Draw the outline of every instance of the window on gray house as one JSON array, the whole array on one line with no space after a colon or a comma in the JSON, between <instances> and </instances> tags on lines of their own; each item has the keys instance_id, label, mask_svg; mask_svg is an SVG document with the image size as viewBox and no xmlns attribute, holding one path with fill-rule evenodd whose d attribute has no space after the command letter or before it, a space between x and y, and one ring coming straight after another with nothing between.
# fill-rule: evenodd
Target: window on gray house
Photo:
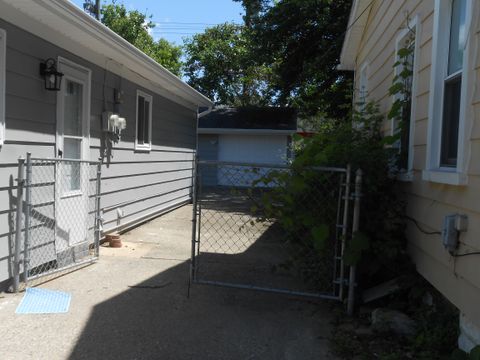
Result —
<instances>
[{"instance_id":1,"label":"window on gray house","mask_svg":"<svg viewBox=\"0 0 480 360\"><path fill-rule=\"evenodd\" d=\"M151 149L152 113L152 97L149 95L139 91L137 93L137 99L136 138L135 146L136 150L149 150Z\"/></svg>"}]
</instances>

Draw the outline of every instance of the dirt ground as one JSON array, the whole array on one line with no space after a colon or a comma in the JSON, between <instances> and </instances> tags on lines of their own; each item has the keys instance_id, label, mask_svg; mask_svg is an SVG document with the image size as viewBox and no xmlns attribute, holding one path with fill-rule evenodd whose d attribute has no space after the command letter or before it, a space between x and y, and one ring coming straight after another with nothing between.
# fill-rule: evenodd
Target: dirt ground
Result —
<instances>
[{"instance_id":1,"label":"dirt ground","mask_svg":"<svg viewBox=\"0 0 480 360\"><path fill-rule=\"evenodd\" d=\"M70 292L72 300L69 312L65 314L33 315L15 315L15 309L24 294L0 294L0 359L239 359L335 359L328 349L328 338L331 332L331 305L326 302L295 299L280 295L241 290L195 285L191 288L191 297L187 298L191 221L191 207L186 206L122 235L124 247L120 249L102 247L100 260L94 264L44 284L40 287Z\"/></svg>"}]
</instances>

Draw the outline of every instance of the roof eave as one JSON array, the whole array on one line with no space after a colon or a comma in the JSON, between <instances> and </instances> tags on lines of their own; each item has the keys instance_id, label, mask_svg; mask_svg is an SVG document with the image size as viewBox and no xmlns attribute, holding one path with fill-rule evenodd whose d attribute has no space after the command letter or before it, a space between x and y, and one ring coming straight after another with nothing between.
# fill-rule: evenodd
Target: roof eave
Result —
<instances>
[{"instance_id":1,"label":"roof eave","mask_svg":"<svg viewBox=\"0 0 480 360\"><path fill-rule=\"evenodd\" d=\"M172 92L176 96L195 106L212 106L213 102L209 99L191 87L154 60L148 56L114 32L84 12L68 0L41 0L30 3L29 6L21 6L26 4L15 0L2 0L2 2L42 24L45 28L51 25L42 18L42 15L49 14L58 18L58 21L68 21L71 26L69 34L64 37L75 38L80 34L90 41L90 49L95 52L107 51L111 54L115 54L122 61L121 65L126 66L131 70ZM28 30L28 18L22 19L16 16L17 20L14 24ZM40 7L45 13L43 14L39 12ZM42 34L35 33L35 35L42 37ZM83 56L73 51L76 55ZM2 18L7 17L2 14ZM57 23L52 22L52 26ZM104 57L108 57L105 52Z\"/></svg>"},{"instance_id":2,"label":"roof eave","mask_svg":"<svg viewBox=\"0 0 480 360\"><path fill-rule=\"evenodd\" d=\"M338 70L353 71L356 67L356 60L363 33L367 24L368 16L368 12L366 8L372 5L373 1L361 0L354 0L352 5L347 30L343 44L340 59L340 63L337 68Z\"/></svg>"}]
</instances>

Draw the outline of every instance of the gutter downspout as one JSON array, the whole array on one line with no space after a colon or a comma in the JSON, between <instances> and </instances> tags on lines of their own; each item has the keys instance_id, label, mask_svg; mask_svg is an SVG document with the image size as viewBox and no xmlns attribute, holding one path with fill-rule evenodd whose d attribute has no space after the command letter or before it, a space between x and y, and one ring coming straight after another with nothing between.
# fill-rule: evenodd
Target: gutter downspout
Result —
<instances>
[{"instance_id":1,"label":"gutter downspout","mask_svg":"<svg viewBox=\"0 0 480 360\"><path fill-rule=\"evenodd\" d=\"M207 115L213 110L213 106L208 107L208 110L205 111L201 113L198 113L197 111L197 120L202 117L206 116ZM197 124L197 130L198 128L198 122Z\"/></svg>"},{"instance_id":2,"label":"gutter downspout","mask_svg":"<svg viewBox=\"0 0 480 360\"><path fill-rule=\"evenodd\" d=\"M198 142L199 138L198 134L199 124L199 119L207 115L213 110L213 106L209 106L207 110L203 112L199 113L197 109L196 129L196 149L195 154L197 157L198 153Z\"/></svg>"},{"instance_id":3,"label":"gutter downspout","mask_svg":"<svg viewBox=\"0 0 480 360\"><path fill-rule=\"evenodd\" d=\"M196 126L196 134L195 138L196 140L194 157L193 161L194 165L198 159L199 133L198 134L199 124L199 119L207 115L213 110L213 106L209 106L207 110L203 112L199 113L197 107ZM195 173L192 173L192 200L193 198L193 191L195 191L194 187L195 185ZM194 172L196 171L194 166L192 166Z\"/></svg>"}]
</instances>

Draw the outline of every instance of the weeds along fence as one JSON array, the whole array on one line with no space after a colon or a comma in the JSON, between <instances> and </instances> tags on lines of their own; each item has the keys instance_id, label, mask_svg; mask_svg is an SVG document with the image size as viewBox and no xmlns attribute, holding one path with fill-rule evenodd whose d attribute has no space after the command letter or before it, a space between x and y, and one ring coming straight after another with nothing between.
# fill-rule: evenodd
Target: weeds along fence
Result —
<instances>
[{"instance_id":1,"label":"weeds along fence","mask_svg":"<svg viewBox=\"0 0 480 360\"><path fill-rule=\"evenodd\" d=\"M14 252L14 290L19 291L21 277L25 287L33 285L95 261L99 254L100 228L100 190L101 164L97 162L63 159L33 158L27 153L27 159L19 159L16 216L16 236Z\"/></svg>"},{"instance_id":2,"label":"weeds along fence","mask_svg":"<svg viewBox=\"0 0 480 360\"><path fill-rule=\"evenodd\" d=\"M330 299L343 300L346 296L346 286L355 279L349 279L344 261L345 248L352 235L355 216L355 196L350 167L341 168L315 167L294 168L286 165L220 162L216 161L197 161L193 205L192 247L191 262L191 283L215 285Z\"/></svg>"}]
</instances>

